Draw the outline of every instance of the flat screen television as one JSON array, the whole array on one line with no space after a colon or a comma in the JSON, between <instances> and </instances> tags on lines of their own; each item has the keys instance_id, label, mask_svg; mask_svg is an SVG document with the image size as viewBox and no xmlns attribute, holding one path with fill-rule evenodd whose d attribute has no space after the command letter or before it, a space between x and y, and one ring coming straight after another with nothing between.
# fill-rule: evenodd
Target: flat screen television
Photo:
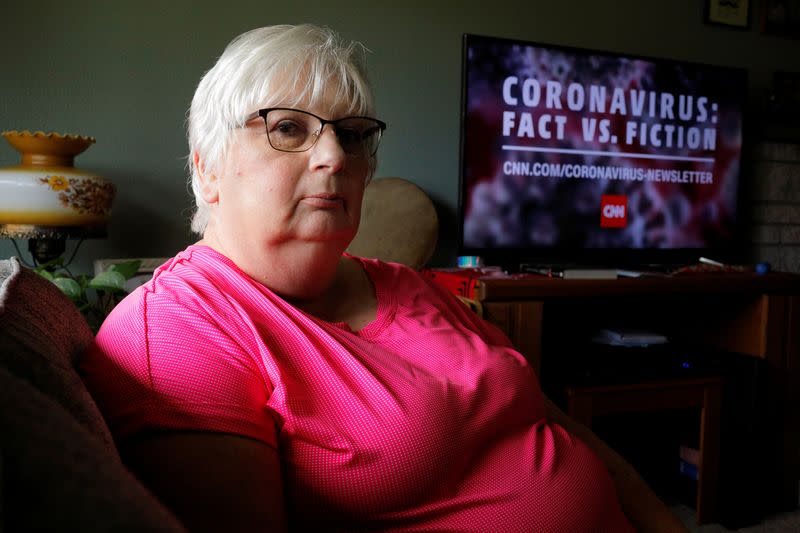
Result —
<instances>
[{"instance_id":1,"label":"flat screen television","mask_svg":"<svg viewBox=\"0 0 800 533\"><path fill-rule=\"evenodd\" d=\"M695 263L701 255L722 261L741 261L742 213L740 206L740 175L747 72L741 69L473 35L464 35L463 48L459 218L459 254L480 256L490 264L588 265L613 267L668 266Z\"/></svg>"}]
</instances>

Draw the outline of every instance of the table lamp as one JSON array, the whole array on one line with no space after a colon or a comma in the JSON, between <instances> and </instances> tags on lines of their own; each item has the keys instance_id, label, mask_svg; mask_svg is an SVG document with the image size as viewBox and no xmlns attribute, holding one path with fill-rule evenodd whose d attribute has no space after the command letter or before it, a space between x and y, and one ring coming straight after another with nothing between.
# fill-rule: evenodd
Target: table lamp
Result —
<instances>
[{"instance_id":1,"label":"table lamp","mask_svg":"<svg viewBox=\"0 0 800 533\"><path fill-rule=\"evenodd\" d=\"M115 186L106 179L74 167L74 158L96 141L93 137L57 133L5 131L1 134L21 156L21 164L0 168L0 237L11 239L22 259L15 239L27 239L33 266L45 264L58 258L65 252L67 239L79 239L78 247L84 238L104 237L116 190Z\"/></svg>"}]
</instances>

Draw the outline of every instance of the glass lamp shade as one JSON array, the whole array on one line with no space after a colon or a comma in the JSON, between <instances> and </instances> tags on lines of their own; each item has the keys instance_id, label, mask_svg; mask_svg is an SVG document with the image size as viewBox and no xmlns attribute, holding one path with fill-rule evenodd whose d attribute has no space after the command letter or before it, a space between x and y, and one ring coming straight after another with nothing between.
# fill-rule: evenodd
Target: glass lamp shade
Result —
<instances>
[{"instance_id":1,"label":"glass lamp shade","mask_svg":"<svg viewBox=\"0 0 800 533\"><path fill-rule=\"evenodd\" d=\"M54 133L5 131L1 134L21 156L21 163L17 165L0 168L0 238L27 239L29 250L36 263L45 263L58 257L64 252L66 239L82 239L92 237L104 237L116 191L115 186L106 179L74 167L74 158L96 141L93 137Z\"/></svg>"},{"instance_id":2,"label":"glass lamp shade","mask_svg":"<svg viewBox=\"0 0 800 533\"><path fill-rule=\"evenodd\" d=\"M21 155L21 164L0 168L0 237L36 238L44 234L68 237L104 236L115 194L115 186L106 179L74 167L74 158L95 142L95 138L75 135L64 135L56 133L6 131L1 134Z\"/></svg>"}]
</instances>

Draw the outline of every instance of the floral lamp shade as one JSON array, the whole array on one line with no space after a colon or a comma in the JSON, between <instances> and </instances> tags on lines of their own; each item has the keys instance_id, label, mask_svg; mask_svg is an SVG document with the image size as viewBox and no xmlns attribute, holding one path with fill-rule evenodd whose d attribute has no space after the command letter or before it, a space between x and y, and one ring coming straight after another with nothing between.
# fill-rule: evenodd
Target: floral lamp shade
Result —
<instances>
[{"instance_id":1,"label":"floral lamp shade","mask_svg":"<svg viewBox=\"0 0 800 533\"><path fill-rule=\"evenodd\" d=\"M0 237L59 241L62 253L64 238L104 237L116 191L114 184L102 177L74 167L74 158L95 142L95 138L76 135L64 135L57 133L5 131L1 134L21 155L21 164L0 168Z\"/></svg>"}]
</instances>

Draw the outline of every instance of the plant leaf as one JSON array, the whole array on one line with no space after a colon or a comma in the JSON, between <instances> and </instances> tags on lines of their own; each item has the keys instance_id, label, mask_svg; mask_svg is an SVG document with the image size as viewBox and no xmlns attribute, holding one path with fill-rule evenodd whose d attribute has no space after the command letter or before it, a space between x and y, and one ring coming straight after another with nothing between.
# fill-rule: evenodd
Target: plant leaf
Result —
<instances>
[{"instance_id":1,"label":"plant leaf","mask_svg":"<svg viewBox=\"0 0 800 533\"><path fill-rule=\"evenodd\" d=\"M138 271L141 265L142 261L140 260L132 260L123 262L111 264L107 270L112 271L118 272L122 274L126 280L132 278Z\"/></svg>"},{"instance_id":2,"label":"plant leaf","mask_svg":"<svg viewBox=\"0 0 800 533\"><path fill-rule=\"evenodd\" d=\"M80 286L74 279L63 277L57 277L51 280L65 295L72 299L76 299L80 298L82 291Z\"/></svg>"},{"instance_id":3,"label":"plant leaf","mask_svg":"<svg viewBox=\"0 0 800 533\"><path fill-rule=\"evenodd\" d=\"M114 292L125 291L126 278L123 274L117 271L109 269L99 274L90 280L88 286L93 289Z\"/></svg>"}]
</instances>

